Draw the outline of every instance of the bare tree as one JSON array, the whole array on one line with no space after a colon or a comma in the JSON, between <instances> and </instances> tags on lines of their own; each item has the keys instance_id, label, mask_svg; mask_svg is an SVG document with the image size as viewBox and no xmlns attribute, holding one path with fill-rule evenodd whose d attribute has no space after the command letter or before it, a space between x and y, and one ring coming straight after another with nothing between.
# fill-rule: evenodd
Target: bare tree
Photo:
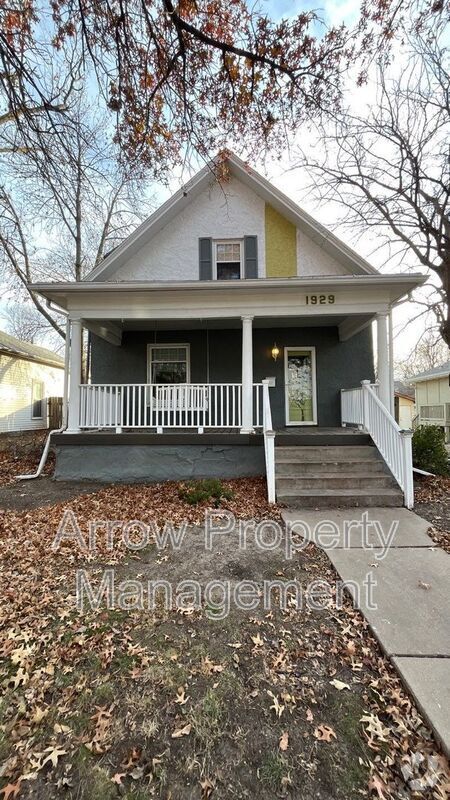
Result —
<instances>
[{"instance_id":1,"label":"bare tree","mask_svg":"<svg viewBox=\"0 0 450 800\"><path fill-rule=\"evenodd\" d=\"M378 96L368 113L357 115L349 111L321 128L319 146L314 147L314 154L302 153L302 161L312 177L312 188L320 199L336 203L341 211L341 224L349 226L363 234L375 230L379 242L394 243L397 257L404 259L410 267L425 267L430 273L432 291L424 304L424 313L432 310L443 340L450 346L450 204L449 117L450 79L448 65L448 51L444 45L445 30L436 26L432 36L416 32L408 37L406 63L396 62L394 72L400 77L391 77L391 67L381 60L378 69Z\"/></svg>"},{"instance_id":2,"label":"bare tree","mask_svg":"<svg viewBox=\"0 0 450 800\"><path fill-rule=\"evenodd\" d=\"M4 313L4 316L7 322L7 331L18 339L32 343L38 343L44 334L51 326L43 327L43 318L36 308L28 303L22 303L12 302L7 307Z\"/></svg>"},{"instance_id":3,"label":"bare tree","mask_svg":"<svg viewBox=\"0 0 450 800\"><path fill-rule=\"evenodd\" d=\"M403 359L395 365L395 374L400 378L407 383L411 377L419 373L436 368L445 362L449 357L449 350L447 346L440 337L431 331L426 331L413 348L407 357Z\"/></svg>"},{"instance_id":4,"label":"bare tree","mask_svg":"<svg viewBox=\"0 0 450 800\"><path fill-rule=\"evenodd\" d=\"M93 113L83 99L79 98L75 107L65 117L65 122L52 144L52 159L38 148L8 159L6 180L0 187L0 266L6 287L28 298L49 325L64 337L63 326L57 316L30 287L31 283L41 280L79 280L100 261L107 249L114 246L129 233L148 207L142 195L137 193L137 174L133 169L123 170L118 167L117 152L102 115Z\"/></svg>"}]
</instances>

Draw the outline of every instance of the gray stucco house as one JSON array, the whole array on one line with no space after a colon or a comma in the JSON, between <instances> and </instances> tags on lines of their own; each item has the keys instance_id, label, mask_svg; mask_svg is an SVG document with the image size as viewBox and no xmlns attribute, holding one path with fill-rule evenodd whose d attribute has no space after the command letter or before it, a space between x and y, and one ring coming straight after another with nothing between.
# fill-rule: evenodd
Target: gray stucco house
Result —
<instances>
[{"instance_id":1,"label":"gray stucco house","mask_svg":"<svg viewBox=\"0 0 450 800\"><path fill-rule=\"evenodd\" d=\"M214 176L215 163L206 166L111 253L82 282L38 284L32 288L67 312L70 326L70 369L67 428L57 439L57 477L150 480L177 477L267 474L270 500L290 495L281 478L298 478L293 484L295 497L314 497L314 473L300 495L298 470L288 465L303 459L302 448L331 448L351 447L342 456L345 463L353 453L356 476L358 461L395 451L396 465L386 461L389 474L377 475L385 497L398 501L399 485L404 493L404 436L393 426L388 444L381 442L381 423L390 431L393 399L388 320L392 305L425 280L423 275L383 275L236 156L228 154L221 157L221 173L227 176L220 184ZM368 498L355 478L348 486L338 486L330 500ZM81 382L81 328L89 331L88 378ZM377 320L378 385L374 386L374 358L371 326ZM335 490L331 468L316 484ZM330 449L318 457L339 462L341 454ZM374 497L377 483L373 478L370 488Z\"/></svg>"}]
</instances>

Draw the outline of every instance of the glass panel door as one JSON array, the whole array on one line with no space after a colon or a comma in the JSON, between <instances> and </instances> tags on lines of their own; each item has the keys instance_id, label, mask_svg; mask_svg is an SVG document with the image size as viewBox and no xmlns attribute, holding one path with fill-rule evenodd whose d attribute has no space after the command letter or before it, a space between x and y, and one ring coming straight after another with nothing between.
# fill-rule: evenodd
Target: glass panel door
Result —
<instances>
[{"instance_id":1,"label":"glass panel door","mask_svg":"<svg viewBox=\"0 0 450 800\"><path fill-rule=\"evenodd\" d=\"M288 347L285 351L285 381L286 403L286 425L308 425L317 424L316 405L315 349L311 347L298 348Z\"/></svg>"}]
</instances>

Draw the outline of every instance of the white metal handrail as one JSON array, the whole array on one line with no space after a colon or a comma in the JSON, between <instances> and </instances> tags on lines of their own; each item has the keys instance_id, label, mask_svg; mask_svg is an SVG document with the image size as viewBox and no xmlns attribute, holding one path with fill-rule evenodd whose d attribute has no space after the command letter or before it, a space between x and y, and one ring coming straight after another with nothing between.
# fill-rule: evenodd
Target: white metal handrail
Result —
<instances>
[{"instance_id":1,"label":"white metal handrail","mask_svg":"<svg viewBox=\"0 0 450 800\"><path fill-rule=\"evenodd\" d=\"M406 508L412 508L414 504L412 450L412 430L402 430L379 398L370 381L361 381L361 388L341 391L342 425L355 424L368 432L403 492Z\"/></svg>"},{"instance_id":2,"label":"white metal handrail","mask_svg":"<svg viewBox=\"0 0 450 800\"><path fill-rule=\"evenodd\" d=\"M268 381L264 380L262 383L263 401L263 428L267 486L268 503L275 503L276 496L275 491L275 431L273 430L270 401L269 386Z\"/></svg>"},{"instance_id":3,"label":"white metal handrail","mask_svg":"<svg viewBox=\"0 0 450 800\"><path fill-rule=\"evenodd\" d=\"M230 429L242 427L242 385L235 383L191 384L137 384L85 384L80 386L80 429L137 429L154 428L160 432L164 429L189 428L196 429L213 428ZM253 384L253 418L255 427L262 427L262 384Z\"/></svg>"}]
</instances>

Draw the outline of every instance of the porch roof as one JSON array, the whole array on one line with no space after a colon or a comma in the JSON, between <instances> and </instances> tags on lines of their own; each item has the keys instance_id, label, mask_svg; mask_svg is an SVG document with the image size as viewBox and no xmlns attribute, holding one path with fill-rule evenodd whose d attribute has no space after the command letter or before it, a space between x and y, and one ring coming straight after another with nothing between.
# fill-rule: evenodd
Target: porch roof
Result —
<instances>
[{"instance_id":1,"label":"porch roof","mask_svg":"<svg viewBox=\"0 0 450 800\"><path fill-rule=\"evenodd\" d=\"M188 327L207 320L216 326L219 320L226 327L246 316L252 316L255 325L337 325L341 340L346 340L368 326L377 314L386 314L393 303L424 283L426 276L421 274L371 275L331 276L219 281L143 282L85 282L33 284L31 288L69 313L70 319L83 319L83 324L94 333L116 345L120 345L122 333L128 326L151 328L152 324L181 326L182 321Z\"/></svg>"},{"instance_id":2,"label":"porch roof","mask_svg":"<svg viewBox=\"0 0 450 800\"><path fill-rule=\"evenodd\" d=\"M248 302L248 295L264 293L273 298L274 291L279 290L321 292L341 289L361 291L371 296L374 292L381 291L385 293L385 302L389 304L395 302L422 284L427 280L427 276L420 273L392 274L387 275L377 274L356 275L306 276L277 279L266 278L262 279L199 281L133 281L129 282L95 281L36 283L30 285L30 288L61 307L70 311L71 302L76 298L96 298L96 303L104 295L143 293L160 294L182 292L185 304L188 297L193 298L198 294L216 296L232 292L234 298L241 295Z\"/></svg>"}]
</instances>

